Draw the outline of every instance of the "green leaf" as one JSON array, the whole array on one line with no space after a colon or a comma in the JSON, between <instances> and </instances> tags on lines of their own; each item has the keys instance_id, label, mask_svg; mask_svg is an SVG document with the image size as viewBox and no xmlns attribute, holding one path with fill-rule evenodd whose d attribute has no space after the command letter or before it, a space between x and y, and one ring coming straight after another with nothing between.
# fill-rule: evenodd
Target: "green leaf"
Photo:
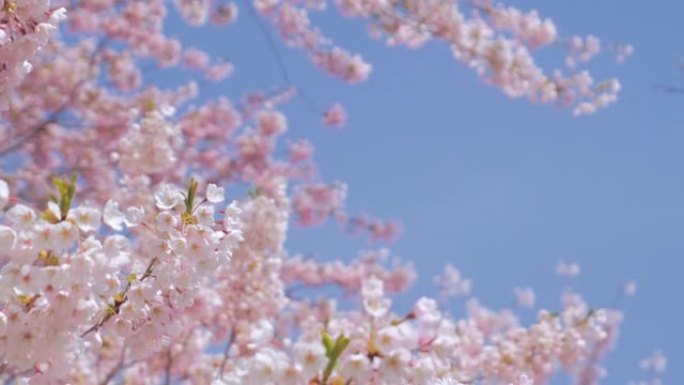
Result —
<instances>
[{"instance_id":1,"label":"green leaf","mask_svg":"<svg viewBox=\"0 0 684 385\"><path fill-rule=\"evenodd\" d=\"M337 365L340 357L342 353L346 348L349 344L351 340L343 334L340 334L335 341L333 346L328 357L328 363L325 368L323 374L323 384L325 384L332 373L332 372Z\"/></svg>"},{"instance_id":2,"label":"green leaf","mask_svg":"<svg viewBox=\"0 0 684 385\"><path fill-rule=\"evenodd\" d=\"M71 208L76 189L76 174L74 173L69 180L66 178L53 178L53 182L59 194L59 198L53 195L49 195L49 200L57 204L60 211L60 217L58 221L66 219L69 209Z\"/></svg>"},{"instance_id":3,"label":"green leaf","mask_svg":"<svg viewBox=\"0 0 684 385\"><path fill-rule=\"evenodd\" d=\"M40 214L40 218L52 224L55 224L59 222L59 218L57 218L55 214L50 210L46 209Z\"/></svg>"},{"instance_id":4,"label":"green leaf","mask_svg":"<svg viewBox=\"0 0 684 385\"><path fill-rule=\"evenodd\" d=\"M333 348L331 356L338 358L344 350L349 345L350 341L350 339L342 334L337 338L337 339Z\"/></svg>"},{"instance_id":5,"label":"green leaf","mask_svg":"<svg viewBox=\"0 0 684 385\"><path fill-rule=\"evenodd\" d=\"M326 350L326 357L330 357L332 350L334 346L334 342L331 337L327 332L323 332L322 337L322 342Z\"/></svg>"},{"instance_id":6,"label":"green leaf","mask_svg":"<svg viewBox=\"0 0 684 385\"><path fill-rule=\"evenodd\" d=\"M253 188L250 188L248 191L248 196L253 199L258 198L261 194L261 190L257 187Z\"/></svg>"},{"instance_id":7,"label":"green leaf","mask_svg":"<svg viewBox=\"0 0 684 385\"><path fill-rule=\"evenodd\" d=\"M191 214L193 210L196 194L199 184L193 177L190 181L189 187L188 188L188 192L185 200L186 208L186 213Z\"/></svg>"}]
</instances>

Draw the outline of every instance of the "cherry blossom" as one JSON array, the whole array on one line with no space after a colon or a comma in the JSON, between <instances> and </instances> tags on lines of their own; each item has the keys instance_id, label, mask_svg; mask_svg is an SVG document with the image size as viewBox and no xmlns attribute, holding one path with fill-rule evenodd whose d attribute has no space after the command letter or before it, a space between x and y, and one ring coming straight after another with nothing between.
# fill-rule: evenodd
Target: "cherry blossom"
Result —
<instances>
[{"instance_id":1,"label":"cherry blossom","mask_svg":"<svg viewBox=\"0 0 684 385\"><path fill-rule=\"evenodd\" d=\"M527 287L525 288L515 288L514 291L516 298L517 304L522 307L530 308L534 307L536 297L534 292L531 288Z\"/></svg>"},{"instance_id":2,"label":"cherry blossom","mask_svg":"<svg viewBox=\"0 0 684 385\"><path fill-rule=\"evenodd\" d=\"M0 180L0 210L4 209L7 205L9 203L10 195L9 187L6 181L2 180Z\"/></svg>"},{"instance_id":3,"label":"cherry blossom","mask_svg":"<svg viewBox=\"0 0 684 385\"><path fill-rule=\"evenodd\" d=\"M346 114L344 109L342 105L338 103L335 103L324 113L323 118L323 122L326 126L333 127L341 127L345 125L346 119Z\"/></svg>"},{"instance_id":4,"label":"cherry blossom","mask_svg":"<svg viewBox=\"0 0 684 385\"><path fill-rule=\"evenodd\" d=\"M390 45L416 49L432 41L439 43L460 63L507 96L569 108L577 115L592 113L615 102L621 86L617 79L596 80L584 66L603 51L612 50L621 62L634 51L628 43L604 49L596 36L563 38L560 26L533 10L524 10L489 0L459 1L410 0L403 2L344 0L258 0L239 4L215 0L84 0L76 2L0 0L0 157L11 165L0 172L0 381L21 384L147 384L448 385L480 383L523 385L546 384L562 370L580 384L595 384L604 373L601 362L615 340L622 317L619 310L589 306L577 292L565 291L556 307L540 310L529 323L518 319L513 309L489 309L472 296L472 282L451 264L435 280L441 301L423 295L405 312L397 312L393 296L407 290L416 279L413 258L400 259L384 247L404 230L399 222L358 213L346 207L347 184L325 180L316 165L314 144L305 138L292 138L285 105L293 99L308 98L286 74L286 88L248 94L234 100L222 95L212 99L202 93L207 82L219 82L233 74L233 63L203 49L183 34L171 36L166 30L170 15L177 14L189 28L209 28L227 34L238 15L251 17L268 33L271 27L286 46L303 51L315 67L350 84L366 81L378 70L359 53L337 44L316 22L315 14L333 5L342 16L360 19L373 37ZM340 255L321 260L286 247L290 226L317 227L332 220L345 232L366 234L373 243L355 259ZM340 127L347 124L347 110L338 102L323 110L310 102L317 125ZM548 71L537 64L537 51L544 47L565 50L565 65ZM189 74L172 87L154 83L150 71L178 71ZM453 317L442 301L453 295L468 296L462 317ZM336 287L344 298L314 298L311 293L321 286ZM515 292L520 306L534 307L534 291L526 287ZM665 368L665 357L658 354L641 365L659 373ZM579 265L559 263L560 275L577 276Z\"/></svg>"},{"instance_id":5,"label":"cherry blossom","mask_svg":"<svg viewBox=\"0 0 684 385\"><path fill-rule=\"evenodd\" d=\"M581 271L581 269L579 265L575 263L571 263L560 260L556 267L556 274L567 277L575 277L579 275Z\"/></svg>"}]
</instances>

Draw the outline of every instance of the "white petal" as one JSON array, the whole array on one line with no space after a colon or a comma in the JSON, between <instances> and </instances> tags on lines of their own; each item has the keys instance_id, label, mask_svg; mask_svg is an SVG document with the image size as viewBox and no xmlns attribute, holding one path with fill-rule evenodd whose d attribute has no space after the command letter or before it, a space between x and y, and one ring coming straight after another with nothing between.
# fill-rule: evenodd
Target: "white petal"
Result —
<instances>
[{"instance_id":1,"label":"white petal","mask_svg":"<svg viewBox=\"0 0 684 385\"><path fill-rule=\"evenodd\" d=\"M12 228L5 226L0 225L0 249L7 251L7 250L11 250L14 246L16 239L16 234Z\"/></svg>"},{"instance_id":2,"label":"white petal","mask_svg":"<svg viewBox=\"0 0 684 385\"><path fill-rule=\"evenodd\" d=\"M119 231L123 230L123 223L125 218L123 213L119 209L118 203L112 200L110 200L106 203L103 214L103 222L113 229Z\"/></svg>"},{"instance_id":3,"label":"white petal","mask_svg":"<svg viewBox=\"0 0 684 385\"><path fill-rule=\"evenodd\" d=\"M219 203L225 200L225 189L214 184L209 184L207 187L206 195L208 201L212 203Z\"/></svg>"},{"instance_id":4,"label":"white petal","mask_svg":"<svg viewBox=\"0 0 684 385\"><path fill-rule=\"evenodd\" d=\"M0 180L0 210L2 210L9 202L9 197L10 193L8 184L3 180Z\"/></svg>"},{"instance_id":5,"label":"white petal","mask_svg":"<svg viewBox=\"0 0 684 385\"><path fill-rule=\"evenodd\" d=\"M129 207L126 211L124 222L129 227L133 227L138 226L142 222L144 213L144 209L137 207Z\"/></svg>"}]
</instances>

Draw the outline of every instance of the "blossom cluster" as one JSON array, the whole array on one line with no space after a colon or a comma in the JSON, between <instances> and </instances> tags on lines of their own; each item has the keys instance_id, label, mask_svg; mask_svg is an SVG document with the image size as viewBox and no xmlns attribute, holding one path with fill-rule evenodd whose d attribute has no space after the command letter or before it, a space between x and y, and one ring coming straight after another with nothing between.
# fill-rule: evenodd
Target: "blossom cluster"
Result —
<instances>
[{"instance_id":1,"label":"blossom cluster","mask_svg":"<svg viewBox=\"0 0 684 385\"><path fill-rule=\"evenodd\" d=\"M585 37L574 36L568 39L559 37L556 25L549 18L543 18L535 11L528 12L491 0L474 0L463 2L455 0L412 0L403 2L363 0L338 0L337 4L343 14L368 20L371 34L386 41L390 45L402 45L412 48L417 48L432 40L438 40L448 44L455 58L471 68L488 83L498 87L509 97L524 97L534 102L572 107L576 115L589 114L614 102L620 89L618 79L609 79L597 82L587 70L577 70L577 64L588 62L601 51L600 40L592 35ZM547 71L534 59L534 52L553 44L567 47L566 68ZM621 62L633 53L633 46L620 44L616 50L616 61ZM567 44L557 44L567 40Z\"/></svg>"},{"instance_id":2,"label":"blossom cluster","mask_svg":"<svg viewBox=\"0 0 684 385\"><path fill-rule=\"evenodd\" d=\"M558 310L538 310L536 320L525 326L511 310L493 311L469 296L464 317L454 317L434 299L422 296L406 314L392 310L392 295L407 290L416 277L412 264L392 257L386 248L362 252L356 260L317 261L285 248L290 223L313 227L336 219L348 232L368 234L374 243L394 240L402 229L398 223L346 211L347 185L324 181L315 165L313 144L300 137L280 144L291 126L282 105L298 95L295 87L250 94L239 100L201 98L200 80L218 82L232 74L233 65L167 33L163 26L174 8L190 27L227 26L239 17L236 3L210 0L131 0L29 1L0 0L0 292L0 382L23 384L158 384L447 385L481 383L525 385L546 383L562 370L584 385L597 384L603 373L600 362L616 337L622 314L615 310L589 307L576 292L565 292ZM335 3L342 14L367 20L372 34L392 45L420 46L433 38L447 43L457 58L508 95L574 107L577 113L588 113L613 102L620 87L616 79L596 84L588 72L574 69L598 54L599 40L590 37L569 40L568 74L544 72L533 60L533 51L559 41L554 23L536 14L482 0L469 2L420 0L400 2L341 0ZM372 67L360 56L338 46L312 23L309 13L326 8L325 0L254 0L241 13L269 22L287 45L305 50L318 67L353 84L367 79ZM470 295L472 283L449 265L435 281L444 296ZM184 76L175 88L157 86L150 81L148 65L159 71L182 68ZM343 127L348 116L341 104L325 102L332 106L318 117L326 127ZM307 296L323 285L341 289L345 301ZM516 290L518 305L533 308L535 297L530 287ZM560 274L577 275L580 268L562 264ZM619 55L627 57L632 50L624 46Z\"/></svg>"},{"instance_id":3,"label":"blossom cluster","mask_svg":"<svg viewBox=\"0 0 684 385\"><path fill-rule=\"evenodd\" d=\"M50 0L35 0L27 1L5 0L0 3L0 107L7 108L8 104L7 98L10 91L19 84L26 74L32 70L33 66L31 61L36 53L49 43L59 24L66 16L66 9L62 7L56 8L51 6Z\"/></svg>"},{"instance_id":4,"label":"blossom cluster","mask_svg":"<svg viewBox=\"0 0 684 385\"><path fill-rule=\"evenodd\" d=\"M388 252L364 254L358 262L323 264L288 256L283 247L291 208L283 184L270 197L262 194L233 202L219 213L215 210L224 200L224 189L209 183L202 198L198 196L199 183L192 180L186 190L168 183L148 184L148 192L129 197L125 204L110 200L102 206L88 203L76 205L78 190L75 179L54 181L59 194L42 210L16 202L6 181L0 182L4 209L0 231L3 252L0 273L0 343L6 375L28 378L30 384L73 383L89 377L100 383L119 378L125 383L147 383L161 377L196 383L231 384L368 384L411 384L468 383L482 378L509 384L545 383L561 366L587 384L596 383L602 372L597 362L614 340L622 315L614 310L589 308L577 293L565 292L562 307L558 312L540 311L534 324L523 327L511 311L493 312L470 298L465 319L454 319L439 309L437 301L423 296L405 316L393 313L388 292L404 291L415 277L410 266L383 267ZM313 287L325 284L338 285L363 304L359 310L340 310L333 298L315 302L290 293L293 283ZM442 286L468 288L454 267L441 282Z\"/></svg>"},{"instance_id":5,"label":"blossom cluster","mask_svg":"<svg viewBox=\"0 0 684 385\"><path fill-rule=\"evenodd\" d=\"M243 239L242 235L239 204L234 202L226 208L223 224L215 224L214 206L224 200L223 191L214 185L208 185L206 199L196 206L175 187L162 184L152 198L120 211L117 202L109 201L103 208L86 203L71 208L76 185L73 180L65 197L63 190L58 202L50 201L43 212L21 203L11 204L5 211L0 231L2 246L2 267L0 271L0 319L2 323L0 345L3 352L3 366L12 373L30 375L32 383L54 383L55 379L74 377L73 362L86 363L95 358L92 354L127 345L132 356L143 357L160 348L164 337L169 338L181 331L174 319L194 305L198 294L213 290L213 278L224 268ZM114 232L100 231L103 223ZM8 194L7 183L1 183Z\"/></svg>"}]
</instances>

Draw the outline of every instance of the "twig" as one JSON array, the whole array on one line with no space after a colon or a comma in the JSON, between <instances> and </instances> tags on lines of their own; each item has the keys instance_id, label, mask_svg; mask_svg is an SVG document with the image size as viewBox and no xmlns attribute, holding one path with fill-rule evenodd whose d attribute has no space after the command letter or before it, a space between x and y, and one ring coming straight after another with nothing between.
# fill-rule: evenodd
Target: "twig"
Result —
<instances>
[{"instance_id":1,"label":"twig","mask_svg":"<svg viewBox=\"0 0 684 385\"><path fill-rule=\"evenodd\" d=\"M660 84L654 84L653 87L668 93L684 93L684 87Z\"/></svg>"},{"instance_id":2,"label":"twig","mask_svg":"<svg viewBox=\"0 0 684 385\"><path fill-rule=\"evenodd\" d=\"M171 383L171 371L173 363L173 358L171 354L171 348L167 349L166 360L165 370L164 381L164 385L170 385Z\"/></svg>"},{"instance_id":3,"label":"twig","mask_svg":"<svg viewBox=\"0 0 684 385\"><path fill-rule=\"evenodd\" d=\"M133 282L129 279L125 288L120 294L121 299L118 302L116 299L114 305L109 305L107 308L107 312L105 316L98 322L85 331L80 337L84 337L90 333L96 331L108 321L116 314L118 314L120 307L128 300L126 295L130 288L132 283ZM142 276L140 278L140 282L151 276L154 264L158 261L158 257L154 257L150 262Z\"/></svg>"},{"instance_id":4,"label":"twig","mask_svg":"<svg viewBox=\"0 0 684 385\"><path fill-rule=\"evenodd\" d=\"M125 355L126 347L124 346L121 353L120 358L117 364L109 371L107 375L100 383L100 385L108 385L109 383L124 366Z\"/></svg>"},{"instance_id":5,"label":"twig","mask_svg":"<svg viewBox=\"0 0 684 385\"><path fill-rule=\"evenodd\" d=\"M228 361L229 356L229 352L232 345L235 337L235 333L234 329L232 329L224 350L223 354L223 358L219 371L218 379L222 379L223 374Z\"/></svg>"},{"instance_id":6,"label":"twig","mask_svg":"<svg viewBox=\"0 0 684 385\"><path fill-rule=\"evenodd\" d=\"M287 86L297 89L302 98L308 106L315 114L322 114L322 109L318 108L315 102L309 97L307 93L300 88L295 86L284 58L278 48L274 40L264 24L261 20L254 6L250 0L244 0L244 3L250 14L259 28L260 32L267 42L271 51L273 54L280 69L281 75Z\"/></svg>"},{"instance_id":7,"label":"twig","mask_svg":"<svg viewBox=\"0 0 684 385\"><path fill-rule=\"evenodd\" d=\"M74 100L78 92L87 81L91 79L90 77L85 77L77 82L75 86L70 93L66 101L51 114L48 119L29 130L29 132L6 147L0 150L0 157L4 156L22 147L25 143L34 138L46 129L49 124L56 123L64 112ZM88 63L90 67L94 67L97 55L103 50L109 40L103 39L93 52Z\"/></svg>"}]
</instances>

